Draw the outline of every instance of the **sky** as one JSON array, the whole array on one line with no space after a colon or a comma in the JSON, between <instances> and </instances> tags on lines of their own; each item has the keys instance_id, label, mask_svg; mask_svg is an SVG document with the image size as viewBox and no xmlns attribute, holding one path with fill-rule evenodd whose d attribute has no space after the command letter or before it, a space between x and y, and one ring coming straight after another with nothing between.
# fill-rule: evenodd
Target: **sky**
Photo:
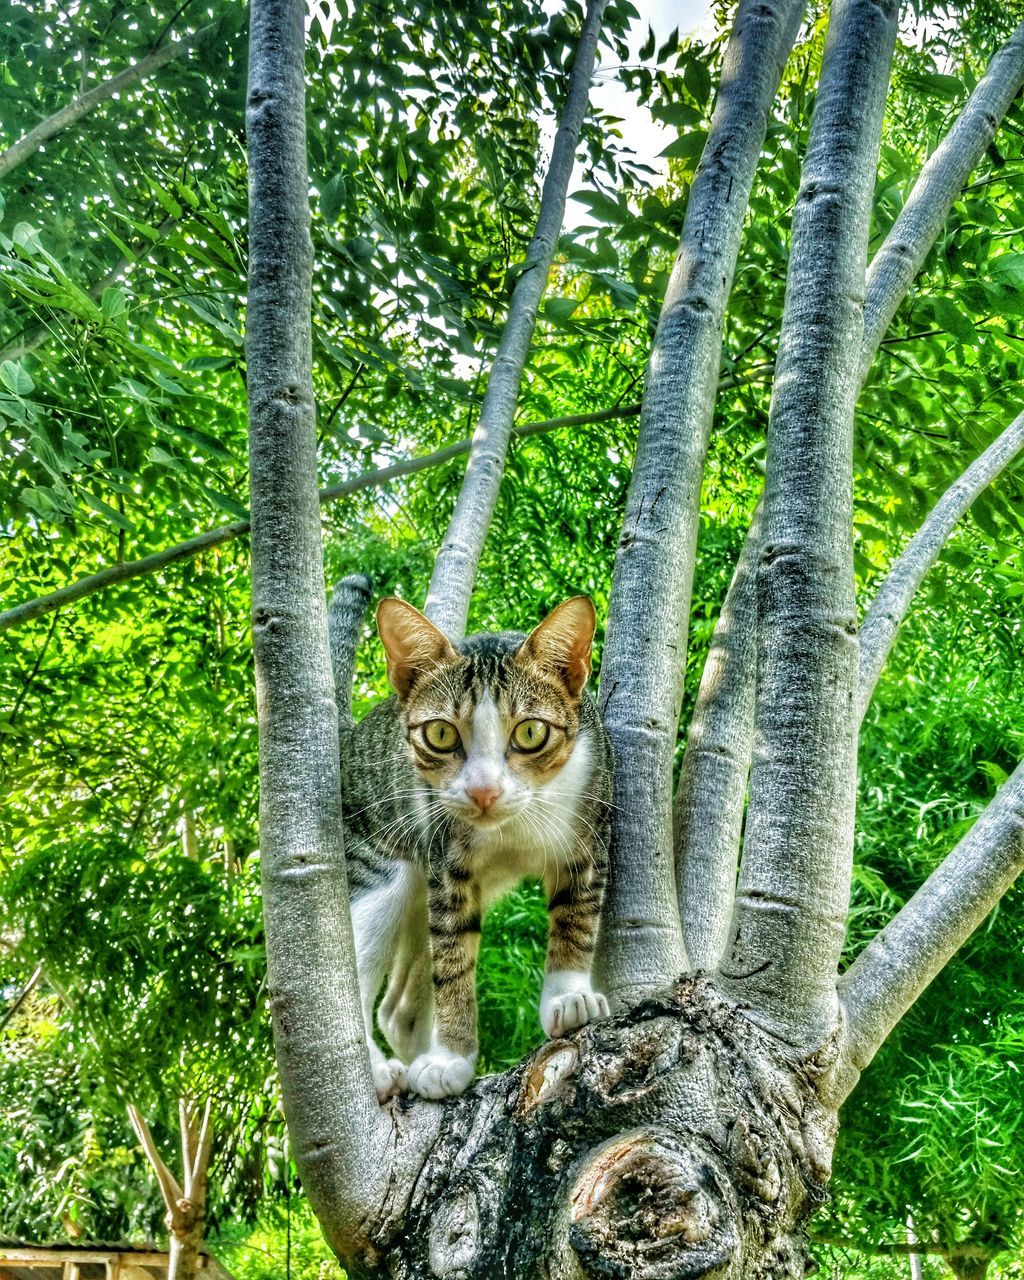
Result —
<instances>
[{"instance_id":1,"label":"sky","mask_svg":"<svg viewBox=\"0 0 1024 1280\"><path fill-rule=\"evenodd\" d=\"M678 133L653 120L648 110L637 105L618 79L608 48L602 48L604 66L598 66L592 83L591 98L594 104L613 115L623 118L622 133L629 141L638 161L650 165L661 177L667 177L669 163L658 155ZM656 47L660 47L678 25L681 36L697 34L710 35L714 29L711 0L633 0L641 18L634 22L629 33L629 41L636 65L640 65L639 51L647 38L649 25L655 33ZM592 220L586 207L570 199L567 205L564 229L569 230ZM570 194L583 186L582 165L578 162L569 186ZM553 139L554 125L549 121L548 152ZM656 63L656 52L646 62L653 67Z\"/></svg>"}]
</instances>

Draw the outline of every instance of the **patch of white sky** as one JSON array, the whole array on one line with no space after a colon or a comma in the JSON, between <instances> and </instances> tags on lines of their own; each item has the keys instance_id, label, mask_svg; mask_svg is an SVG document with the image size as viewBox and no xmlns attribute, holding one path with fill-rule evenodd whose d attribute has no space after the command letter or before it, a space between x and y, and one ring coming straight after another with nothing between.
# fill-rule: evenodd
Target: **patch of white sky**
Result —
<instances>
[{"instance_id":1,"label":"patch of white sky","mask_svg":"<svg viewBox=\"0 0 1024 1280\"><path fill-rule=\"evenodd\" d=\"M648 108L641 106L622 80L616 54L606 46L601 46L600 59L591 82L591 102L599 111L622 121L616 126L637 161L655 171L651 181L655 186L668 178L668 161L659 154L678 136L678 130L654 120ZM711 0L636 0L637 18L632 22L627 35L630 52L628 66L656 68L658 50L677 28L681 39L693 36L708 38L715 30ZM584 187L584 165L578 157L570 185L563 230L571 231L592 221L589 209L571 196ZM542 130L544 154L550 155L556 123L548 118ZM640 51L648 40L650 30L655 34L655 50L645 59L641 59ZM556 0L544 7L552 13L562 6Z\"/></svg>"}]
</instances>

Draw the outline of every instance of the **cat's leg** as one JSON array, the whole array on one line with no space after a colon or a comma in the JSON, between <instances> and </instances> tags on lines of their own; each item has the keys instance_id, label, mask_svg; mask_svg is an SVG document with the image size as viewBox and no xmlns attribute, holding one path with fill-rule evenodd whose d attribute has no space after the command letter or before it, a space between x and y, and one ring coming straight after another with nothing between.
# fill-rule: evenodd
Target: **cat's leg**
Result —
<instances>
[{"instance_id":1,"label":"cat's leg","mask_svg":"<svg viewBox=\"0 0 1024 1280\"><path fill-rule=\"evenodd\" d=\"M433 1025L433 987L429 947L425 882L420 875L418 889L408 895L404 914L399 927L396 955L387 988L377 1010L378 1025L394 1051L404 1062L409 1063L429 1048Z\"/></svg>"},{"instance_id":2,"label":"cat's leg","mask_svg":"<svg viewBox=\"0 0 1024 1280\"><path fill-rule=\"evenodd\" d=\"M414 1060L407 1073L410 1090L432 1100L456 1095L464 1091L474 1078L477 1042L475 978L481 926L481 901L478 885L467 873L444 868L428 885L428 912L434 995L434 1027L429 1047Z\"/></svg>"},{"instance_id":3,"label":"cat's leg","mask_svg":"<svg viewBox=\"0 0 1024 1280\"><path fill-rule=\"evenodd\" d=\"M398 934L410 885L409 864L397 863L380 883L357 894L351 905L358 978L366 1039L375 1089L381 1102L406 1090L406 1073L404 1064L397 1059L387 1057L375 1042L373 1034L373 1010L377 994L394 960Z\"/></svg>"},{"instance_id":4,"label":"cat's leg","mask_svg":"<svg viewBox=\"0 0 1024 1280\"><path fill-rule=\"evenodd\" d=\"M548 895L549 935L545 976L540 1005L540 1020L546 1036L556 1037L609 1014L606 997L592 988L591 973L594 949L604 889L604 876L600 865L589 859L557 868L545 880Z\"/></svg>"},{"instance_id":5,"label":"cat's leg","mask_svg":"<svg viewBox=\"0 0 1024 1280\"><path fill-rule=\"evenodd\" d=\"M407 1064L427 1051L430 1046L433 1026L433 986L427 938L424 929L421 952L416 955L408 954L400 956L377 1012L378 1025L394 1051Z\"/></svg>"}]
</instances>

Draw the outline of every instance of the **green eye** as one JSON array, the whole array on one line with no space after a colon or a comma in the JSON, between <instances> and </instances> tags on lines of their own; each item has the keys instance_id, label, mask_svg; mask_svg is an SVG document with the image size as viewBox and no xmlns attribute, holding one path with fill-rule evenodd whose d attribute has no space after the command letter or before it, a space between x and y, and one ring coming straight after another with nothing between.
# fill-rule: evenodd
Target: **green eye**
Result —
<instances>
[{"instance_id":1,"label":"green eye","mask_svg":"<svg viewBox=\"0 0 1024 1280\"><path fill-rule=\"evenodd\" d=\"M443 720L433 720L426 723L423 728L423 735L428 745L435 750L443 752L449 752L454 750L460 745L460 737L456 728L448 722Z\"/></svg>"},{"instance_id":2,"label":"green eye","mask_svg":"<svg viewBox=\"0 0 1024 1280\"><path fill-rule=\"evenodd\" d=\"M515 748L524 752L535 752L544 746L549 736L549 725L539 718L521 721L512 732L512 743Z\"/></svg>"}]
</instances>

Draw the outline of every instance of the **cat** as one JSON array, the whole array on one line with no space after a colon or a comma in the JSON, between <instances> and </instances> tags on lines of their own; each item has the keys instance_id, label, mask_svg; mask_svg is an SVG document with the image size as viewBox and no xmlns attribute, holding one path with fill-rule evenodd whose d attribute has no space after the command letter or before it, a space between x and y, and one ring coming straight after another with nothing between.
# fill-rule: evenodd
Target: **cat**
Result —
<instances>
[{"instance_id":1,"label":"cat","mask_svg":"<svg viewBox=\"0 0 1024 1280\"><path fill-rule=\"evenodd\" d=\"M432 1100L462 1093L474 1079L477 1050L475 975L482 916L489 906L526 876L540 877L547 893L550 928L539 1020L545 1033L553 1038L608 1014L608 1002L591 984L591 965L607 870L611 800L611 747L586 689L596 617L590 599L576 596L559 605L528 636L513 632L477 634L456 647L413 606L395 597L381 601L376 616L394 694L354 726L342 705L341 755L346 854L361 999L375 1087L381 1102L407 1089ZM357 630L369 593L368 580L352 577L340 583L331 605L332 654L340 702L349 698ZM396 1056L388 1059L373 1040L373 1005L386 976L388 986L378 1011L378 1024Z\"/></svg>"}]
</instances>

